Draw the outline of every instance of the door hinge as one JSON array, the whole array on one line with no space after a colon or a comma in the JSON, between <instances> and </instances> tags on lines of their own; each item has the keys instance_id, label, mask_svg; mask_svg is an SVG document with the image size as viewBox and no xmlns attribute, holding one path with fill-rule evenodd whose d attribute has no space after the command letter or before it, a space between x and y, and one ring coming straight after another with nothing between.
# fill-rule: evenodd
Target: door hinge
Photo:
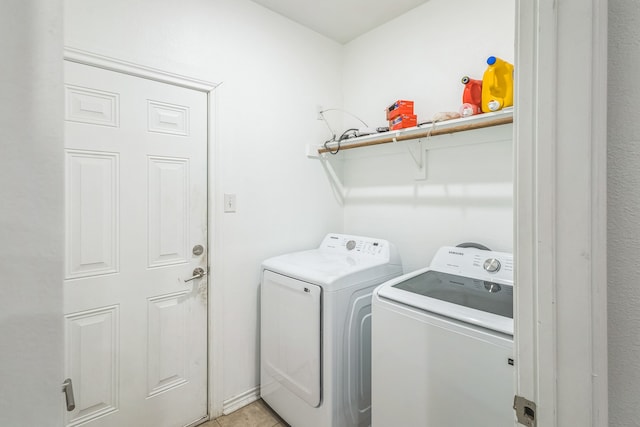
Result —
<instances>
[{"instance_id":1,"label":"door hinge","mask_svg":"<svg viewBox=\"0 0 640 427\"><path fill-rule=\"evenodd\" d=\"M536 427L536 404L532 401L528 400L523 397L516 395L514 397L514 401L513 408L516 412L516 416L518 423L530 427Z\"/></svg>"},{"instance_id":2,"label":"door hinge","mask_svg":"<svg viewBox=\"0 0 640 427\"><path fill-rule=\"evenodd\" d=\"M62 383L62 390L65 394L66 404L67 411L72 412L75 408L75 401L73 391L72 381L69 377Z\"/></svg>"}]
</instances>

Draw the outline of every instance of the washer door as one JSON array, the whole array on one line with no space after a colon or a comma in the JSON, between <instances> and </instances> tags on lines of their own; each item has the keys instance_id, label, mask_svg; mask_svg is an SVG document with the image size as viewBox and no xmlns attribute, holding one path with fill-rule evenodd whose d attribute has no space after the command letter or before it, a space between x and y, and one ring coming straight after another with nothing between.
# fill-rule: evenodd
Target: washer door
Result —
<instances>
[{"instance_id":1,"label":"washer door","mask_svg":"<svg viewBox=\"0 0 640 427\"><path fill-rule=\"evenodd\" d=\"M261 320L261 330L262 368L266 370L269 376L313 407L319 407L321 398L321 287L265 270L262 283Z\"/></svg>"}]
</instances>

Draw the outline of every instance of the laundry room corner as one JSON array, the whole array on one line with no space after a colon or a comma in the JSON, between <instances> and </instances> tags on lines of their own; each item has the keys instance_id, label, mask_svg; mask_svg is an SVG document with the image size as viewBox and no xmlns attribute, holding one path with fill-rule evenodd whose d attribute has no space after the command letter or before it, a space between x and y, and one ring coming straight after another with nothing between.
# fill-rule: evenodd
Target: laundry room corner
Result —
<instances>
[{"instance_id":1,"label":"laundry room corner","mask_svg":"<svg viewBox=\"0 0 640 427\"><path fill-rule=\"evenodd\" d=\"M408 427L432 425L629 427L637 424L636 403L640 390L640 286L635 249L640 247L640 126L633 116L640 93L640 8L637 0L375 0L5 0L0 7L0 43L5 59L0 77L1 190L0 233L3 284L0 288L0 426L271 427ZM465 99L485 78L499 76L489 86L506 90L486 103Z\"/></svg>"},{"instance_id":2,"label":"laundry room corner","mask_svg":"<svg viewBox=\"0 0 640 427\"><path fill-rule=\"evenodd\" d=\"M513 126L505 125L490 128L399 143L359 148L339 154L345 161L343 185L346 193L344 212L345 232L362 235L378 235L396 243L402 255L405 272L426 266L439 247L472 241L484 244L493 250L513 252ZM487 66L486 59L493 55L514 63L515 11L514 1L490 0L481 2L430 0L407 13L345 44L343 85L345 109L359 116L371 127L386 125L385 108L396 100L413 100L418 123L429 122L440 112L459 112L464 85L460 81L465 76L480 80ZM437 149L427 149L432 140ZM345 126L358 125L352 119Z\"/></svg>"}]
</instances>

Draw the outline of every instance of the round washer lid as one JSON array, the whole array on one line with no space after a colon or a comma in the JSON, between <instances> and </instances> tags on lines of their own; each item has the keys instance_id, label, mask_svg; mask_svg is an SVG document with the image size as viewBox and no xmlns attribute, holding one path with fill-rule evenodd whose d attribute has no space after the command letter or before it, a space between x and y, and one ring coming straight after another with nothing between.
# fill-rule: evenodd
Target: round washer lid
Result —
<instances>
[{"instance_id":1,"label":"round washer lid","mask_svg":"<svg viewBox=\"0 0 640 427\"><path fill-rule=\"evenodd\" d=\"M511 284L505 283L496 283L467 277L457 276L428 268L424 268L392 279L377 288L375 292L379 297L429 313L435 314L503 333L513 336L513 288Z\"/></svg>"}]
</instances>

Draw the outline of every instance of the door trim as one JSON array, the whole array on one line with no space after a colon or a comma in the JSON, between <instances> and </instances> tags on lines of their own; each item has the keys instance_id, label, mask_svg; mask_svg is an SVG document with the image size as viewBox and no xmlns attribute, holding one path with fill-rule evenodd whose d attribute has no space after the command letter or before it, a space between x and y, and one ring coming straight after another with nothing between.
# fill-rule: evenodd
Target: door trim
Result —
<instances>
[{"instance_id":1,"label":"door trim","mask_svg":"<svg viewBox=\"0 0 640 427\"><path fill-rule=\"evenodd\" d=\"M182 87L208 93L212 92L220 84L176 74L162 70L133 63L78 49L66 46L64 49L64 58L65 60L121 73Z\"/></svg>"},{"instance_id":2,"label":"door trim","mask_svg":"<svg viewBox=\"0 0 640 427\"><path fill-rule=\"evenodd\" d=\"M91 52L65 46L63 53L64 60L168 84L207 93L207 150L208 154L207 173L208 213L207 226L208 265L211 272L213 264L214 243L211 237L215 235L215 222L213 189L214 191L213 173L215 140L215 111L216 101L215 90L220 84L173 73L166 71L114 58ZM215 418L223 414L223 375L222 364L223 360L222 347L222 295L217 295L218 287L214 285L215 274L210 274L208 281L208 377L208 409L210 419Z\"/></svg>"},{"instance_id":3,"label":"door trim","mask_svg":"<svg viewBox=\"0 0 640 427\"><path fill-rule=\"evenodd\" d=\"M607 427L608 423L607 340L606 212L607 0L518 0L516 4L516 83L514 151L515 177L514 189L516 278L515 309L517 314L515 337L517 394L537 403L536 425L548 427L571 425Z\"/></svg>"}]
</instances>

